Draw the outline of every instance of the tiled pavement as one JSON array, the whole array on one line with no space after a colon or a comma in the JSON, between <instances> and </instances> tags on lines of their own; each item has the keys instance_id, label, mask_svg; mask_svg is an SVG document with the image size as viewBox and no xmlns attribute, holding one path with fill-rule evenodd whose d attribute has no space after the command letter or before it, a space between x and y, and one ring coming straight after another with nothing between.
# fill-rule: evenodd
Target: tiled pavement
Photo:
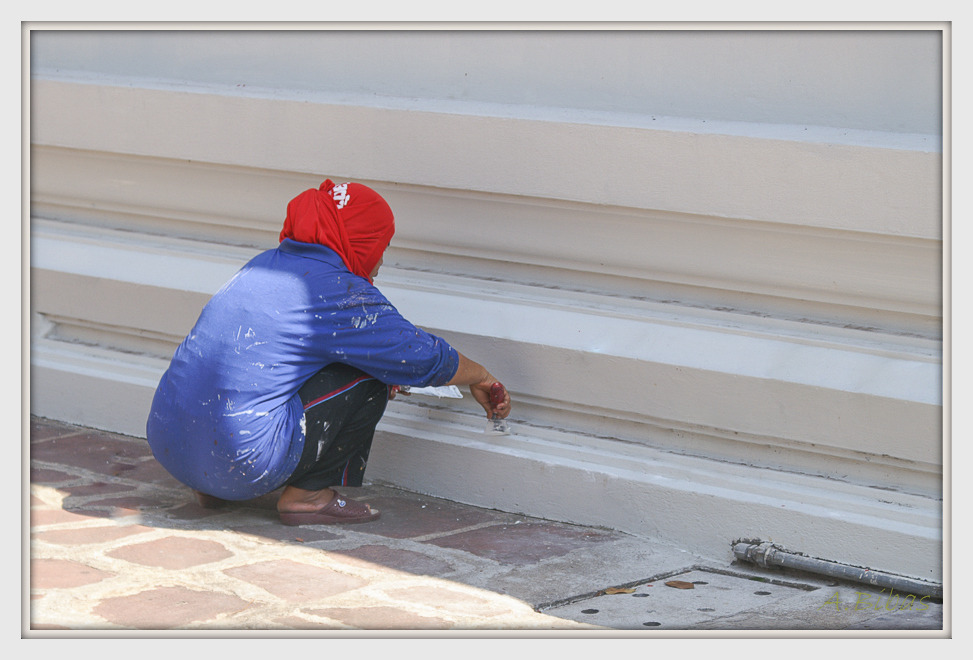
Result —
<instances>
[{"instance_id":1,"label":"tiled pavement","mask_svg":"<svg viewBox=\"0 0 973 660\"><path fill-rule=\"evenodd\" d=\"M287 527L277 521L274 494L215 510L199 507L188 490L162 470L143 440L35 419L31 419L30 524L31 529L30 630L288 629L297 630L396 629L415 630L468 629L581 629L584 625L537 613L527 603L502 591L528 579L533 566L624 538L616 533L556 524L447 502L374 485L348 493L367 501L383 512L379 521L365 525Z\"/></svg>"},{"instance_id":2,"label":"tiled pavement","mask_svg":"<svg viewBox=\"0 0 973 660\"><path fill-rule=\"evenodd\" d=\"M346 491L383 511L378 522L349 526L282 526L276 518L276 494L215 510L198 507L188 490L169 476L153 458L144 440L32 418L30 430L30 555L29 612L25 614L23 637L59 636L71 631L325 631L335 634L365 631L546 631L567 635L656 628L672 630L838 629L942 631L942 604L905 614L878 609L842 614L825 605L840 588L847 603L861 598L862 587L804 581L798 590L782 582L754 591L754 573L735 566L732 572L700 572L701 559L673 547L617 532L562 524L458 504L378 485ZM696 590L665 589L664 580L674 577L695 582ZM606 588L629 586L610 596Z\"/></svg>"}]
</instances>

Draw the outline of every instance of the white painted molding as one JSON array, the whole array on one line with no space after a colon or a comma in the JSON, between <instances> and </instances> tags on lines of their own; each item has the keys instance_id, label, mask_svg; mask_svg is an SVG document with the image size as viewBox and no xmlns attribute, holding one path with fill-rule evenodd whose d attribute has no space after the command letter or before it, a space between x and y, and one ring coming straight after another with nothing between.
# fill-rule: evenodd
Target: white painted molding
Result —
<instances>
[{"instance_id":1,"label":"white painted molding","mask_svg":"<svg viewBox=\"0 0 973 660\"><path fill-rule=\"evenodd\" d=\"M31 144L291 172L336 173L349 178L709 216L937 239L942 238L942 157L940 141L930 136L854 132L858 140L845 137L850 131L826 131L809 140L800 126L781 135L781 128L760 124L707 127L704 121L659 128L634 124L630 115L601 115L598 122L585 122L581 116L495 116L491 106L439 104L403 108L348 104L322 94L299 97L249 95L218 86L191 90L36 78L31 80Z\"/></svg>"},{"instance_id":2,"label":"white painted molding","mask_svg":"<svg viewBox=\"0 0 973 660\"><path fill-rule=\"evenodd\" d=\"M521 281L582 293L586 291L756 315L870 329L885 333L939 339L942 330L942 241L671 213L607 206L381 183L374 185L389 201L397 215L397 233L386 262L404 269L454 272L489 280ZM220 244L270 247L276 243L286 202L299 191L320 184L319 177L61 148L35 147L32 152L32 212L35 218L60 218L140 233L179 236ZM187 253L203 248L184 244Z\"/></svg>"},{"instance_id":3,"label":"white painted molding","mask_svg":"<svg viewBox=\"0 0 973 660\"><path fill-rule=\"evenodd\" d=\"M910 463L921 473L941 470L941 364L933 351L860 340L866 333L849 331L829 337L787 334L788 324L757 319L748 325L727 323L720 315L680 316L663 306L509 283L391 269L380 278L384 292L406 317L453 342L466 353L489 364L515 394L522 393L554 417L559 410L596 410L654 427L709 430L708 436L724 438L723 456L734 456L734 435L765 439L765 454L776 449L829 448L864 461L887 458ZM254 253L251 249L226 250L183 240L37 221L32 238L33 311L55 326L41 338L92 343L166 358L189 329L206 300ZM657 436L642 441L652 443L679 442Z\"/></svg>"}]
</instances>

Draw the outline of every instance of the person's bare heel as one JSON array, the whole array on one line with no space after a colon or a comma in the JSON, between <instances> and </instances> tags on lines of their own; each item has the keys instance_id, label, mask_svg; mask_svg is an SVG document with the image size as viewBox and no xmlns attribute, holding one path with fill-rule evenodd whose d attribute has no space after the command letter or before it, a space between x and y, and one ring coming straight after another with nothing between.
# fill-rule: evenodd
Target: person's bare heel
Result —
<instances>
[{"instance_id":1,"label":"person's bare heel","mask_svg":"<svg viewBox=\"0 0 973 660\"><path fill-rule=\"evenodd\" d=\"M199 491L193 490L194 495L198 504L203 508L210 509L216 509L221 508L229 504L229 501L218 498Z\"/></svg>"}]
</instances>

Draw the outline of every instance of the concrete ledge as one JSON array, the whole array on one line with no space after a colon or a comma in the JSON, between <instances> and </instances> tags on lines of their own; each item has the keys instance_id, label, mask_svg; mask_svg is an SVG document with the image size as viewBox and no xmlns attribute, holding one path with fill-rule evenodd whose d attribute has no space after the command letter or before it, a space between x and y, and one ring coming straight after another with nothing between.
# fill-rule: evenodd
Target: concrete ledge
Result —
<instances>
[{"instance_id":1,"label":"concrete ledge","mask_svg":"<svg viewBox=\"0 0 973 660\"><path fill-rule=\"evenodd\" d=\"M30 391L30 414L61 421L73 420L77 424L139 437L145 437L145 424L156 387L168 361L97 347L34 338L31 347Z\"/></svg>"},{"instance_id":2,"label":"concrete ledge","mask_svg":"<svg viewBox=\"0 0 973 660\"><path fill-rule=\"evenodd\" d=\"M645 448L577 438L570 433L514 425L512 436L488 436L481 431L484 420L474 415L456 416L437 410L393 405L383 420L370 461L369 478L466 503L586 525L599 525L657 539L672 539L691 552L720 559L732 559L731 543L742 538L770 539L814 556L935 581L942 580L941 501L812 477L673 454Z\"/></svg>"}]
</instances>

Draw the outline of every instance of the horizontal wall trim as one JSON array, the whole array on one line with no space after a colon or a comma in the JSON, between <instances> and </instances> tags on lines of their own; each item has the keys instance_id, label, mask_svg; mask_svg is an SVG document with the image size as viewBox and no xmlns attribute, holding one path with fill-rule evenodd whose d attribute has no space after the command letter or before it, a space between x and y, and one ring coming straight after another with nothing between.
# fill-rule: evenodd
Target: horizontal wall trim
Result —
<instances>
[{"instance_id":1,"label":"horizontal wall trim","mask_svg":"<svg viewBox=\"0 0 973 660\"><path fill-rule=\"evenodd\" d=\"M569 290L589 290L691 306L731 308L740 313L870 328L877 331L941 338L943 245L939 240L880 235L803 226L706 217L520 197L377 183L373 184L389 201L397 214L397 233L385 263L405 269L451 271L495 280L522 281ZM206 164L38 146L33 151L32 212L36 218L55 218L125 230L134 236L145 233L198 240L182 244L187 253L207 249L206 244L269 246L276 244L286 203L298 191L318 185L319 178ZM39 232L45 223L34 222Z\"/></svg>"},{"instance_id":2,"label":"horizontal wall trim","mask_svg":"<svg viewBox=\"0 0 973 660\"><path fill-rule=\"evenodd\" d=\"M571 407L575 403L638 418L721 429L729 439L734 432L776 438L776 444L805 443L914 461L927 466L941 466L942 372L939 355L926 349L842 341L842 337L786 336L774 331L775 324L733 327L712 318L660 314L656 307L590 297L586 302L558 291L493 282L488 288L463 278L409 273L403 278L393 268L383 290L406 317L449 340L500 375L511 390ZM172 252L181 243L173 238L157 242L119 232L97 231L83 239L53 232L50 223L32 239L33 311L48 318L84 319L107 326L132 328L127 334L137 336L140 328L152 331L153 338L170 334L174 346L189 330L203 304L243 263L227 256Z\"/></svg>"},{"instance_id":3,"label":"horizontal wall trim","mask_svg":"<svg viewBox=\"0 0 973 660\"><path fill-rule=\"evenodd\" d=\"M188 91L94 81L83 83L35 77L31 79L31 143L292 172L332 172L340 161L336 176L654 210L940 239L942 235L942 154L935 150L770 138L760 134L740 135L577 122L551 115L542 120L480 114L464 114L247 95L222 88Z\"/></svg>"}]
</instances>

